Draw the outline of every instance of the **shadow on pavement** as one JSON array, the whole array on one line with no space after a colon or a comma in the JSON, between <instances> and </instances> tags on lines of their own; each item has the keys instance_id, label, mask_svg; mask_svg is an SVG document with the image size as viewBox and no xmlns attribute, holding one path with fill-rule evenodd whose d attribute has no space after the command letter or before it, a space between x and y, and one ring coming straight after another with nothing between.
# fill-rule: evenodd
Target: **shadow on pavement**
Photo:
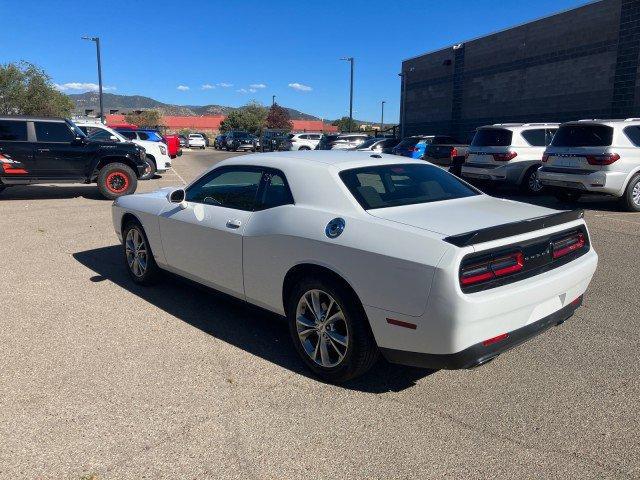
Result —
<instances>
[{"instance_id":1,"label":"shadow on pavement","mask_svg":"<svg viewBox=\"0 0 640 480\"><path fill-rule=\"evenodd\" d=\"M283 318L270 312L252 306L241 301L168 273L163 281L153 287L142 287L132 282L125 267L120 246L114 245L72 254L76 260L98 274L90 279L95 282L108 280L134 294L179 319L217 338L298 374L315 378L304 366L292 345L287 325ZM381 359L367 374L340 387L371 393L397 392L412 387L417 381L434 371L391 365Z\"/></svg>"},{"instance_id":2,"label":"shadow on pavement","mask_svg":"<svg viewBox=\"0 0 640 480\"><path fill-rule=\"evenodd\" d=\"M8 187L0 193L0 201L5 200L32 200L55 199L65 199L81 197L94 200L98 200L109 201L100 194L96 185L75 185L58 185L60 186L46 185L12 186Z\"/></svg>"}]
</instances>

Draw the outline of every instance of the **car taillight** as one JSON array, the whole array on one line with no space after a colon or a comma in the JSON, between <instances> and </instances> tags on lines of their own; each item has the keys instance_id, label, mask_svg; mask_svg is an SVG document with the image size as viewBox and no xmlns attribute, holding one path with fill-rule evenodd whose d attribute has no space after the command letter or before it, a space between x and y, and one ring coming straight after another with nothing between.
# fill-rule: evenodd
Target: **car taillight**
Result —
<instances>
[{"instance_id":1,"label":"car taillight","mask_svg":"<svg viewBox=\"0 0 640 480\"><path fill-rule=\"evenodd\" d=\"M490 260L480 263L468 265L462 268L460 275L460 285L467 286L473 285L491 280L497 277L501 277L515 273L523 269L524 261L524 256L522 252L515 252L505 255L499 256Z\"/></svg>"},{"instance_id":2,"label":"car taillight","mask_svg":"<svg viewBox=\"0 0 640 480\"><path fill-rule=\"evenodd\" d=\"M511 152L503 153L495 153L494 152L493 157L495 161L507 161L511 160L517 156L517 152L509 151Z\"/></svg>"},{"instance_id":3,"label":"car taillight","mask_svg":"<svg viewBox=\"0 0 640 480\"><path fill-rule=\"evenodd\" d=\"M557 259L577 250L579 250L585 246L586 242L585 238L583 233L578 232L578 233L569 236L556 241L552 241L552 253L553 259Z\"/></svg>"},{"instance_id":4,"label":"car taillight","mask_svg":"<svg viewBox=\"0 0 640 480\"><path fill-rule=\"evenodd\" d=\"M590 165L609 165L620 159L620 156L616 153L606 153L608 154L596 155L586 155L586 159Z\"/></svg>"},{"instance_id":5,"label":"car taillight","mask_svg":"<svg viewBox=\"0 0 640 480\"><path fill-rule=\"evenodd\" d=\"M542 162L544 163L548 162L549 156L550 155L546 153L544 154L543 154L542 158Z\"/></svg>"},{"instance_id":6,"label":"car taillight","mask_svg":"<svg viewBox=\"0 0 640 480\"><path fill-rule=\"evenodd\" d=\"M451 149L450 158L453 159L458 156L458 152L456 148L455 147Z\"/></svg>"}]
</instances>

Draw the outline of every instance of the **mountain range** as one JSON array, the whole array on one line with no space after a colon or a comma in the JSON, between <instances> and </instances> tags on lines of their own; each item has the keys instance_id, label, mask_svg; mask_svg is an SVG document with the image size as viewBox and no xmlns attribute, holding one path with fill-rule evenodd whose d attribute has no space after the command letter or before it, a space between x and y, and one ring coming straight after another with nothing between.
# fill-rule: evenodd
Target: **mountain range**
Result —
<instances>
[{"instance_id":1,"label":"mountain range","mask_svg":"<svg viewBox=\"0 0 640 480\"><path fill-rule=\"evenodd\" d=\"M106 113L113 109L124 111L128 111L138 109L154 109L160 111L163 115L174 116L193 116L216 115L225 115L238 108L214 104L201 106L189 105L177 105L164 103L148 97L136 95L120 95L109 93L103 93L104 109ZM86 109L94 109L96 112L99 108L99 96L97 92L88 92L77 94L69 94L75 105L75 114L84 115ZM320 118L294 109L283 107L288 111L289 115L292 120L320 120Z\"/></svg>"}]
</instances>

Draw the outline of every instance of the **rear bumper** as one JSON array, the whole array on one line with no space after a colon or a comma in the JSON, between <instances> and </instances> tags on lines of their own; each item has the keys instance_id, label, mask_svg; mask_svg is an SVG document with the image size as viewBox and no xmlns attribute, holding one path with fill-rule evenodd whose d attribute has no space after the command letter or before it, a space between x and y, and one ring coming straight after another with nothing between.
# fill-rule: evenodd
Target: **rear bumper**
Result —
<instances>
[{"instance_id":1,"label":"rear bumper","mask_svg":"<svg viewBox=\"0 0 640 480\"><path fill-rule=\"evenodd\" d=\"M579 173L570 173L554 171L550 171L543 167L539 171L539 178L541 183L546 186L558 188L577 190L587 192L596 192L619 196L622 195L627 174L620 172L594 171L593 172L583 171Z\"/></svg>"},{"instance_id":2,"label":"rear bumper","mask_svg":"<svg viewBox=\"0 0 640 480\"><path fill-rule=\"evenodd\" d=\"M486 346L482 341L454 354L432 354L384 348L379 349L388 362L404 365L432 369L464 369L479 366L493 359L502 353L523 343L537 336L553 326L561 324L572 316L577 308L582 304L583 297L581 296L573 302L559 310L535 322L507 333L509 337Z\"/></svg>"},{"instance_id":3,"label":"rear bumper","mask_svg":"<svg viewBox=\"0 0 640 480\"><path fill-rule=\"evenodd\" d=\"M512 184L519 184L525 172L533 165L539 162L520 161L511 163L506 162L505 164L496 166L493 164L484 165L476 163L468 163L463 165L461 171L461 176L465 178Z\"/></svg>"}]
</instances>

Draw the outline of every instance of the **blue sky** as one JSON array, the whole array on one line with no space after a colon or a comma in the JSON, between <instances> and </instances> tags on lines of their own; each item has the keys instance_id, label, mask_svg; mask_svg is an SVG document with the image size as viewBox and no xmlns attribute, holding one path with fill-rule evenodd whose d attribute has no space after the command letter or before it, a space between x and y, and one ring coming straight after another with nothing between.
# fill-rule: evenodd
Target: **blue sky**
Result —
<instances>
[{"instance_id":1,"label":"blue sky","mask_svg":"<svg viewBox=\"0 0 640 480\"><path fill-rule=\"evenodd\" d=\"M239 106L253 99L269 105L274 93L280 104L325 118L335 118L348 114L349 63L338 60L344 56L355 56L354 117L379 122L381 100L386 100L384 121L397 121L399 113L399 69L403 59L586 3L582 0L500 0L347 1L231 0L209 1L68 1L0 0L0 12L3 19L0 35L0 63L23 60L42 66L69 94L86 90L88 84L97 83L95 51L92 43L80 40L82 35L98 35L102 40L104 84L114 93L145 95L164 102L190 105L217 104Z\"/></svg>"}]
</instances>

